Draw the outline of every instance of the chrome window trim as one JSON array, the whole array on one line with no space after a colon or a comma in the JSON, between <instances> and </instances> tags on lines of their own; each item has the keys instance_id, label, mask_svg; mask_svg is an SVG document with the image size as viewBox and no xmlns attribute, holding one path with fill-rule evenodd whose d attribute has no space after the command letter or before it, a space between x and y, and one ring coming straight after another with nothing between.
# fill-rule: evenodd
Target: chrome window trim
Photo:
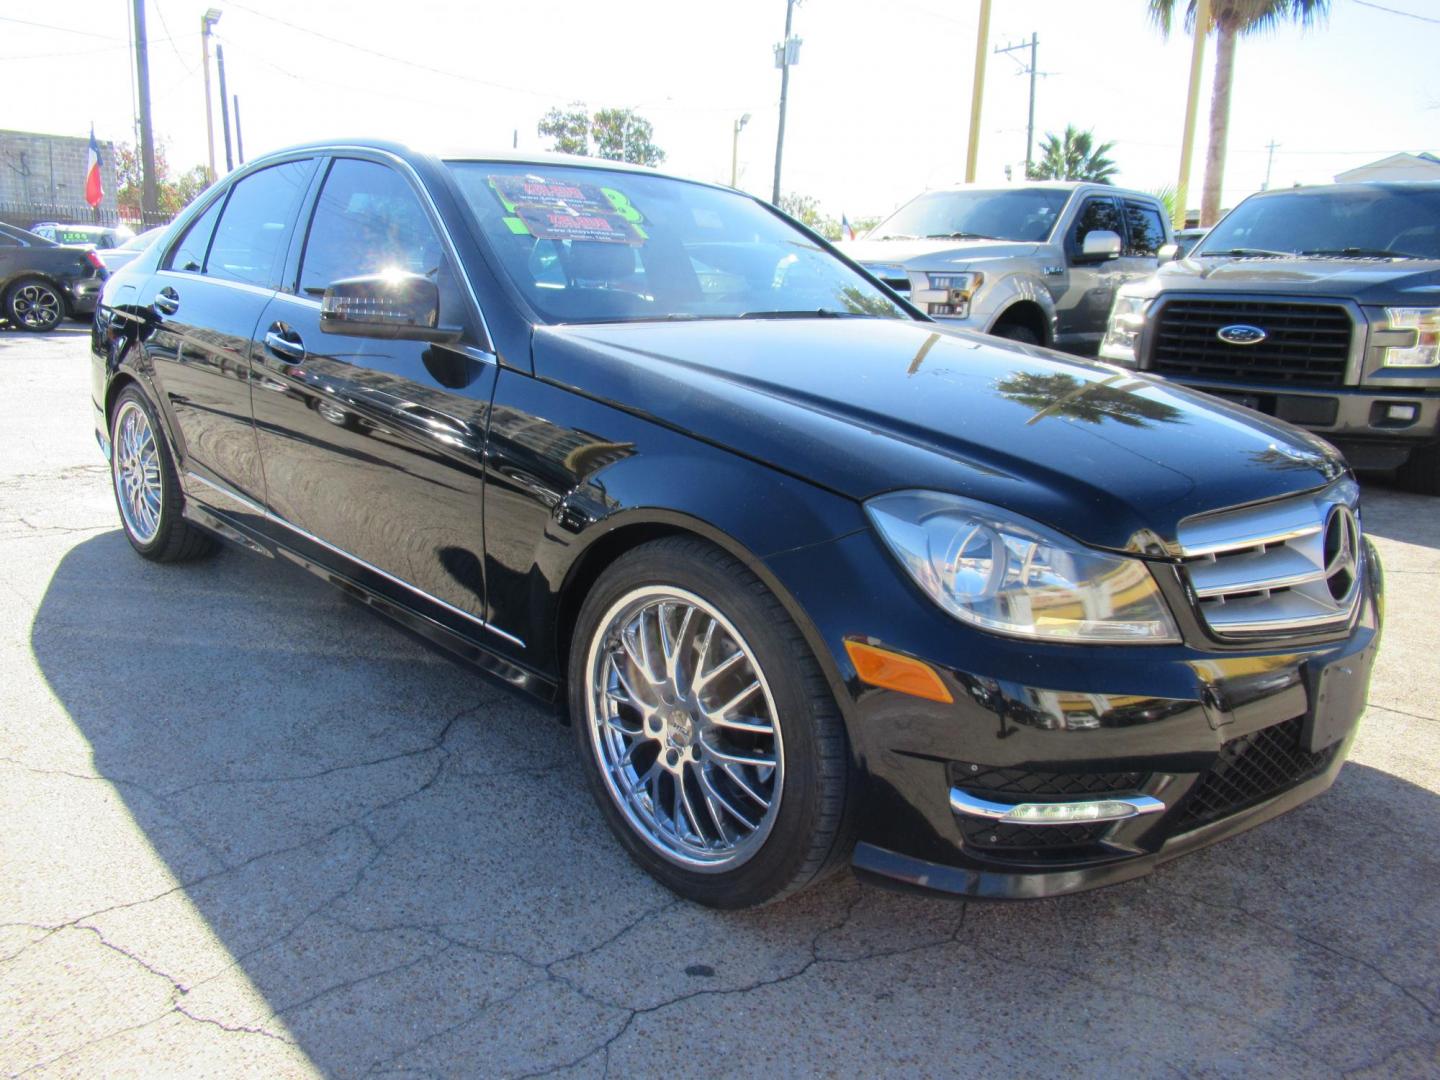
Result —
<instances>
[{"instance_id":1,"label":"chrome window trim","mask_svg":"<svg viewBox=\"0 0 1440 1080\"><path fill-rule=\"evenodd\" d=\"M281 526L312 542L345 558L371 572L425 599L450 612L478 625L483 629L521 648L527 647L522 639L495 626L483 618L440 599L427 591L372 564L296 525L225 486L210 480L188 469L185 477L194 480L228 498L233 499L264 518L268 522Z\"/></svg>"}]
</instances>

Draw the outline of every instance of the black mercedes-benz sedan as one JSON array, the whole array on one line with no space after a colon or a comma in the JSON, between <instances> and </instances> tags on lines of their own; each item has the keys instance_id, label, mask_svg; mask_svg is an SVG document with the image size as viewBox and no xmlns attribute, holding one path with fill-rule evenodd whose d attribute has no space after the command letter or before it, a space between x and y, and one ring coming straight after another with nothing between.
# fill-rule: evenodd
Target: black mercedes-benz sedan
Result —
<instances>
[{"instance_id":1,"label":"black mercedes-benz sedan","mask_svg":"<svg viewBox=\"0 0 1440 1080\"><path fill-rule=\"evenodd\" d=\"M1382 617L1380 563L1362 535L1358 485L1322 440L1244 409L1143 375L937 325L776 209L736 191L607 162L563 157L435 156L367 140L300 146L250 163L207 192L146 253L108 280L94 326L93 407L124 530L136 552L160 563L202 556L218 537L299 564L567 716L597 805L625 850L664 885L698 902L730 908L775 901L849 861L864 876L976 897L1047 897L1133 878L1182 853L1265 821L1325 790L1339 772L1363 708Z\"/></svg>"}]
</instances>

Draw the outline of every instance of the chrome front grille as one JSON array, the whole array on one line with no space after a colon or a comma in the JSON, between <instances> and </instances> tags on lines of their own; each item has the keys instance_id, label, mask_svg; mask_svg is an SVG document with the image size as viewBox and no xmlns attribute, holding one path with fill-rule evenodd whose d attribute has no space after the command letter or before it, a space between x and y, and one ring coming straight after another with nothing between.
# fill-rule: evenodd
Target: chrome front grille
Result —
<instances>
[{"instance_id":1,"label":"chrome front grille","mask_svg":"<svg viewBox=\"0 0 1440 1080\"><path fill-rule=\"evenodd\" d=\"M1349 622L1360 595L1362 547L1357 507L1359 490L1352 480L1343 480L1321 491L1281 501L1188 518L1179 525L1178 536L1186 572L1201 618L1215 635L1236 638L1320 630Z\"/></svg>"}]
</instances>

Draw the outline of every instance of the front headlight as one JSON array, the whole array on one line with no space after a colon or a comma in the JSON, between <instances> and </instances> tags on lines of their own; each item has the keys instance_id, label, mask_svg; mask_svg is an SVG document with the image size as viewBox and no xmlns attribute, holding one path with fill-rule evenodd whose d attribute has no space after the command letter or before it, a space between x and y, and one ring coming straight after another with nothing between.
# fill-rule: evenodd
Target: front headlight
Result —
<instances>
[{"instance_id":1,"label":"front headlight","mask_svg":"<svg viewBox=\"0 0 1440 1080\"><path fill-rule=\"evenodd\" d=\"M1411 331L1414 337L1408 344L1381 347L1382 363L1388 367L1431 367L1440 365L1440 308L1385 308L1389 331Z\"/></svg>"},{"instance_id":2,"label":"front headlight","mask_svg":"<svg viewBox=\"0 0 1440 1080\"><path fill-rule=\"evenodd\" d=\"M1138 342L1145 323L1147 309L1152 301L1147 297L1121 293L1115 300L1106 332L1099 350L1100 358L1131 367L1138 367Z\"/></svg>"},{"instance_id":3,"label":"front headlight","mask_svg":"<svg viewBox=\"0 0 1440 1080\"><path fill-rule=\"evenodd\" d=\"M968 318L971 299L984 283L984 274L976 271L925 273L928 288L915 291L910 299L930 315Z\"/></svg>"},{"instance_id":4,"label":"front headlight","mask_svg":"<svg viewBox=\"0 0 1440 1080\"><path fill-rule=\"evenodd\" d=\"M1143 561L1092 550L1019 516L956 496L930 491L904 491L879 496L866 502L867 513L890 549L910 575L941 608L962 621L997 633L1063 643L1175 643L1181 638L1151 572Z\"/></svg>"}]
</instances>

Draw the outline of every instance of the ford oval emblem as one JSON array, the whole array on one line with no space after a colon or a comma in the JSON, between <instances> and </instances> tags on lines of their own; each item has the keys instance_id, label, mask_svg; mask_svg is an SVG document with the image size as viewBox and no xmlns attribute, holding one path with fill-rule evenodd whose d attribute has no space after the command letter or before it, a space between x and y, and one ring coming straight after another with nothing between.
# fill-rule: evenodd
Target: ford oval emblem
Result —
<instances>
[{"instance_id":1,"label":"ford oval emblem","mask_svg":"<svg viewBox=\"0 0 1440 1080\"><path fill-rule=\"evenodd\" d=\"M1257 344L1265 340L1268 336L1267 332L1259 327L1243 324L1235 324L1222 327L1217 332L1217 338L1228 344L1244 346Z\"/></svg>"}]
</instances>

